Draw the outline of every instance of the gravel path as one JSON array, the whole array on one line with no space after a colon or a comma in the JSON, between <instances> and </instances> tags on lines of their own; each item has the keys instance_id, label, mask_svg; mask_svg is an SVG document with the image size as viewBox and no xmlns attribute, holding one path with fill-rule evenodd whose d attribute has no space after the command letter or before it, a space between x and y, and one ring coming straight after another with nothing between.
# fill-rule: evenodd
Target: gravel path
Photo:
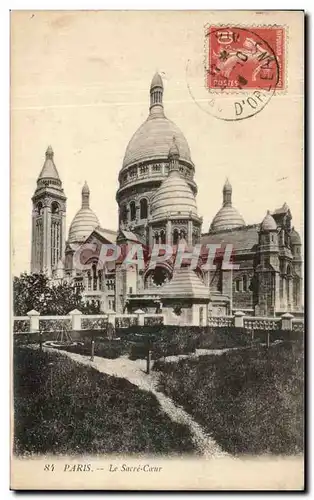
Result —
<instances>
[{"instance_id":1,"label":"gravel path","mask_svg":"<svg viewBox=\"0 0 314 500\"><path fill-rule=\"evenodd\" d=\"M175 422L186 425L190 428L193 440L198 450L201 455L208 458L222 456L227 456L227 453L223 452L219 446L212 437L205 433L201 426L180 406L176 405L172 400L163 393L157 390L158 378L158 373L153 371L148 375L145 373L146 369L146 360L141 360L131 361L127 356L123 356L116 359L108 359L95 356L94 361L90 361L90 357L65 351L54 350L81 364L92 367L100 372L113 376L126 379L131 383L143 390L148 391L155 395L165 413ZM51 349L44 349L50 352Z\"/></svg>"}]
</instances>

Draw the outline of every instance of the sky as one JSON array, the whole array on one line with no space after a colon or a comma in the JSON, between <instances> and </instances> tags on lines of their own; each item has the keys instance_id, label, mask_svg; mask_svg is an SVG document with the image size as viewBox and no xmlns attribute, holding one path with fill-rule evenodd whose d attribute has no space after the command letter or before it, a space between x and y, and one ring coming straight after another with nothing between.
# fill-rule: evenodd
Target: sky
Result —
<instances>
[{"instance_id":1,"label":"sky","mask_svg":"<svg viewBox=\"0 0 314 500\"><path fill-rule=\"evenodd\" d=\"M157 70L162 74L164 82L164 106L166 116L177 124L187 139L196 171L195 180L198 185L197 205L199 214L203 216L203 232L207 232L212 219L221 206L223 185L227 176L233 187L233 203L248 224L261 222L268 209L272 211L287 202L292 213L294 227L303 234L303 53L302 14L290 12L278 13L278 23L287 26L286 69L287 90L274 96L260 114L246 120L231 122L220 120L206 112L193 101L189 92L186 68L189 59L199 70L192 82L196 88L202 84L202 68L204 57L204 24L239 22L243 19L243 13L201 12L175 12L35 11L15 12L11 16L11 211L12 270L15 275L30 269L31 235L31 200L44 159L47 146L51 144L55 154L55 161L67 198L67 230L81 203L81 189L86 179L91 190L91 207L96 213L103 227L117 230L117 205L115 199L118 175L129 139L148 115L150 81ZM246 14L247 23L256 23L256 13ZM258 17L259 23L268 24L267 12ZM272 13L272 23L276 22L276 13Z\"/></svg>"}]
</instances>

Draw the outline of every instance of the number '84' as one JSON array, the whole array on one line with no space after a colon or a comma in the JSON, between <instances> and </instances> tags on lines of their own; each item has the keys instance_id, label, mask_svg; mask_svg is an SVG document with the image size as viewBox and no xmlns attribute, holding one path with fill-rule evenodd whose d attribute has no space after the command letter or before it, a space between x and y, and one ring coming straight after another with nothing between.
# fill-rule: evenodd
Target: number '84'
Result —
<instances>
[{"instance_id":1,"label":"number '84'","mask_svg":"<svg viewBox=\"0 0 314 500\"><path fill-rule=\"evenodd\" d=\"M44 471L54 471L54 464L46 464L44 467Z\"/></svg>"}]
</instances>

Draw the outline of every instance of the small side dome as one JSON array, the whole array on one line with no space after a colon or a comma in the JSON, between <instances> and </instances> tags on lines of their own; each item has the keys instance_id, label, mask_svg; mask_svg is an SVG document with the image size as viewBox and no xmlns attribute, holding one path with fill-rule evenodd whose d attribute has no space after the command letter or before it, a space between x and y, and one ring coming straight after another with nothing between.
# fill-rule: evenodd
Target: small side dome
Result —
<instances>
[{"instance_id":1,"label":"small side dome","mask_svg":"<svg viewBox=\"0 0 314 500\"><path fill-rule=\"evenodd\" d=\"M157 191L151 202L151 213L153 220L161 218L166 218L169 216L192 215L197 216L197 207L194 195L190 188L178 171L173 171L163 182Z\"/></svg>"},{"instance_id":2,"label":"small side dome","mask_svg":"<svg viewBox=\"0 0 314 500\"><path fill-rule=\"evenodd\" d=\"M263 220L261 224L261 231L276 231L277 229L277 225L274 219L270 213L270 211L267 211L267 213Z\"/></svg>"},{"instance_id":3,"label":"small side dome","mask_svg":"<svg viewBox=\"0 0 314 500\"><path fill-rule=\"evenodd\" d=\"M74 218L71 224L69 231L69 236L68 241L71 243L80 243L85 241L87 237L91 234L94 229L100 225L99 221L95 213L89 208L81 208L77 213Z\"/></svg>"},{"instance_id":4,"label":"small side dome","mask_svg":"<svg viewBox=\"0 0 314 500\"><path fill-rule=\"evenodd\" d=\"M69 243L81 243L85 241L87 237L91 234L94 229L100 225L99 221L95 213L91 209L89 205L89 201L90 191L86 181L82 189L82 204L81 209L77 213L74 218L70 226L68 239Z\"/></svg>"},{"instance_id":5,"label":"small side dome","mask_svg":"<svg viewBox=\"0 0 314 500\"><path fill-rule=\"evenodd\" d=\"M293 226L290 236L290 239L291 245L301 245L301 239L299 234L295 229Z\"/></svg>"},{"instance_id":6,"label":"small side dome","mask_svg":"<svg viewBox=\"0 0 314 500\"><path fill-rule=\"evenodd\" d=\"M175 136L173 136L173 141L168 153L169 165L169 175L163 182L153 197L151 203L151 213L153 220L160 219L164 219L170 216L189 216L193 215L197 217L197 207L195 197L189 186L180 174L178 160L180 156L178 145L177 146Z\"/></svg>"},{"instance_id":7,"label":"small side dome","mask_svg":"<svg viewBox=\"0 0 314 500\"><path fill-rule=\"evenodd\" d=\"M222 206L213 219L209 231L214 231L231 230L245 225L245 222L243 218L236 208L232 206L232 188L231 184L227 178L223 187L223 202Z\"/></svg>"},{"instance_id":8,"label":"small side dome","mask_svg":"<svg viewBox=\"0 0 314 500\"><path fill-rule=\"evenodd\" d=\"M236 208L229 205L227 206L223 206L218 212L215 216L212 222L210 227L210 231L218 231L223 230L234 229L245 225L245 222L243 218Z\"/></svg>"}]
</instances>

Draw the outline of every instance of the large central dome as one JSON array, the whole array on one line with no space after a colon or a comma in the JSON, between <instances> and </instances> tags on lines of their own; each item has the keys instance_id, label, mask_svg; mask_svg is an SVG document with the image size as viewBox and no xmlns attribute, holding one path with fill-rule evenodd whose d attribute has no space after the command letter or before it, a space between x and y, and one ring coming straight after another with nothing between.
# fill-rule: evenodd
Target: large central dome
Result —
<instances>
[{"instance_id":1,"label":"large central dome","mask_svg":"<svg viewBox=\"0 0 314 500\"><path fill-rule=\"evenodd\" d=\"M162 102L163 90L163 84L160 76L157 72L152 81L151 90L151 103L149 116L133 135L126 149L122 169L132 164L142 162L147 160L162 159L167 160L170 146L175 135L177 143L180 152L180 158L192 164L190 150L187 141L182 132L174 123L165 116Z\"/></svg>"},{"instance_id":2,"label":"large central dome","mask_svg":"<svg viewBox=\"0 0 314 500\"><path fill-rule=\"evenodd\" d=\"M175 135L180 152L180 158L192 163L191 159L190 150L186 139L181 131L172 121L168 120L165 116L161 117L153 117L149 116L147 120L140 126L131 139L126 150L123 162L123 168L131 164L152 159L167 159L172 139Z\"/></svg>"}]
</instances>

